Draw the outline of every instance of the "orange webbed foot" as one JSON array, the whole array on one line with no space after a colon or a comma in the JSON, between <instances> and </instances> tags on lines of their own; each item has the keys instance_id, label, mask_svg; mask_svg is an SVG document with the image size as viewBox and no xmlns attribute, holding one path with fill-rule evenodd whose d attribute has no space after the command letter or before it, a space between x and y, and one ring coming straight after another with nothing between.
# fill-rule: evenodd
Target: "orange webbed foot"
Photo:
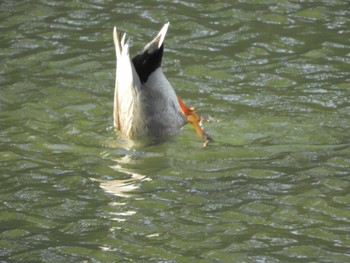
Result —
<instances>
[{"instance_id":1,"label":"orange webbed foot","mask_svg":"<svg viewBox=\"0 0 350 263\"><path fill-rule=\"evenodd\" d=\"M206 134L202 127L201 123L203 119L202 118L202 117L195 112L195 108L187 106L179 96L178 99L182 113L187 117L188 122L190 122L194 127L196 132L201 138L205 139L205 141L203 147L206 147L209 143L210 141L214 141L213 140L210 136Z\"/></svg>"}]
</instances>

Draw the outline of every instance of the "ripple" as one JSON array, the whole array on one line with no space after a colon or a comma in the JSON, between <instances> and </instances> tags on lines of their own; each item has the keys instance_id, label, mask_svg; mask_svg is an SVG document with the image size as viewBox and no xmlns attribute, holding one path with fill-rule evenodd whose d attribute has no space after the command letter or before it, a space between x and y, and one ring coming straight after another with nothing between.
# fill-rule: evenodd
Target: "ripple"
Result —
<instances>
[{"instance_id":1,"label":"ripple","mask_svg":"<svg viewBox=\"0 0 350 263\"><path fill-rule=\"evenodd\" d=\"M350 217L348 210L349 125L348 74L349 55L348 2L343 0L319 3L282 1L197 2L175 1L170 3L85 1L33 1L20 2L4 0L0 5L2 20L0 83L0 143L1 197L2 203L0 220L2 226L0 255L4 261L93 261L100 262L127 261L193 262L197 261L276 262L286 261L349 262L348 228ZM165 44L164 71L180 95L200 112L212 116L216 121L206 124L206 130L216 139L206 150L189 125L185 126L179 135L161 140L130 140L113 131L112 118L115 60L111 31L114 25L126 31L133 41L132 54L143 48L143 43L153 36L164 22L169 20L171 24Z\"/></svg>"}]
</instances>

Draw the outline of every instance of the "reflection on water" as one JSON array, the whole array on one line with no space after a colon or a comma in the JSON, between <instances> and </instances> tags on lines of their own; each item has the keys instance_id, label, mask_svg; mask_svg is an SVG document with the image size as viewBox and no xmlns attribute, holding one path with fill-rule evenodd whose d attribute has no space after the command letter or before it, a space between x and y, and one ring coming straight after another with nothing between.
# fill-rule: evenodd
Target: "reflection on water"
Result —
<instances>
[{"instance_id":1,"label":"reflection on water","mask_svg":"<svg viewBox=\"0 0 350 263\"><path fill-rule=\"evenodd\" d=\"M123 164L127 164L132 162L131 156L127 155L119 159L116 159L117 164L109 167L119 173L124 174L131 178L126 179L112 180L104 180L89 178L93 181L99 182L101 188L107 193L120 197L129 197L133 194L131 193L140 187L141 182L147 180L152 180L146 177L148 176L132 172L127 169L122 167Z\"/></svg>"},{"instance_id":2,"label":"reflection on water","mask_svg":"<svg viewBox=\"0 0 350 263\"><path fill-rule=\"evenodd\" d=\"M92 178L90 178L91 180L96 181L100 183L100 187L107 193L112 194L116 196L123 197L130 197L130 192L131 192L139 188L139 184L138 183L146 178L145 176L134 174L132 174L130 179L120 180L99 180ZM116 171L120 172L119 168Z\"/></svg>"},{"instance_id":3,"label":"reflection on water","mask_svg":"<svg viewBox=\"0 0 350 263\"><path fill-rule=\"evenodd\" d=\"M111 159L115 164L108 166L113 170L120 176L121 174L124 179L112 179L110 178L106 180L94 178L90 178L91 180L99 183L101 188L107 193L120 197L128 197L132 196L132 192L138 189L143 181L152 180L146 175L140 174L133 171L135 166L140 165L136 159L139 158L140 153L135 149L139 148L146 143L150 141L149 139L133 140L126 137L121 133L117 132L120 138L119 140L115 140L105 141L104 146L112 149L117 149L120 153L120 157L112 157L113 153L106 151L101 154L102 158L107 159ZM114 132L114 128L110 126L109 130ZM128 177L125 180L124 177Z\"/></svg>"}]
</instances>

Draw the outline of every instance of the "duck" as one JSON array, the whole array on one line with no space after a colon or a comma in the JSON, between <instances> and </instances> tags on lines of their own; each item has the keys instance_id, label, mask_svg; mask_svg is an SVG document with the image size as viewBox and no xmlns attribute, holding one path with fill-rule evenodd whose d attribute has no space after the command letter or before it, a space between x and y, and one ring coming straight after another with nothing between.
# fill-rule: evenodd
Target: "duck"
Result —
<instances>
[{"instance_id":1,"label":"duck","mask_svg":"<svg viewBox=\"0 0 350 263\"><path fill-rule=\"evenodd\" d=\"M186 123L190 123L194 126L196 133L205 140L205 147L211 139L203 129L201 124L203 119L200 115L196 113L195 108L187 106L177 94L168 80L165 76L161 66L164 52L164 40L170 23L166 22L154 39L144 46L143 50L131 59L129 51L130 41L126 39L126 35L118 31L116 27L113 28L113 38L116 56L116 74L114 96L114 103L113 116L115 129L121 132L131 138L148 136L155 137L161 137L174 135L178 133Z\"/></svg>"}]
</instances>

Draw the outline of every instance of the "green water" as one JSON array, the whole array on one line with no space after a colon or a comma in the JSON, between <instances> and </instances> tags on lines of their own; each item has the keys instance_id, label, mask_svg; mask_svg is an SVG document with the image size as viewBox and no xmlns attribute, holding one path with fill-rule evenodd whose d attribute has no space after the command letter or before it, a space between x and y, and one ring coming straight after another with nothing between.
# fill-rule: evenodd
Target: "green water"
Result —
<instances>
[{"instance_id":1,"label":"green water","mask_svg":"<svg viewBox=\"0 0 350 263\"><path fill-rule=\"evenodd\" d=\"M0 262L341 262L350 262L350 41L350 6L348 1L265 1L251 0L220 2L152 1L19 1L2 0L0 4L0 201ZM202 149L202 140L196 136L191 126L186 126L179 135L160 141L145 139L131 141L116 133L112 126L112 118L115 60L112 31L114 25L127 32L131 39L133 55L168 21L170 21L163 62L165 73L179 95L190 105L214 120L203 125L216 142Z\"/></svg>"}]
</instances>

